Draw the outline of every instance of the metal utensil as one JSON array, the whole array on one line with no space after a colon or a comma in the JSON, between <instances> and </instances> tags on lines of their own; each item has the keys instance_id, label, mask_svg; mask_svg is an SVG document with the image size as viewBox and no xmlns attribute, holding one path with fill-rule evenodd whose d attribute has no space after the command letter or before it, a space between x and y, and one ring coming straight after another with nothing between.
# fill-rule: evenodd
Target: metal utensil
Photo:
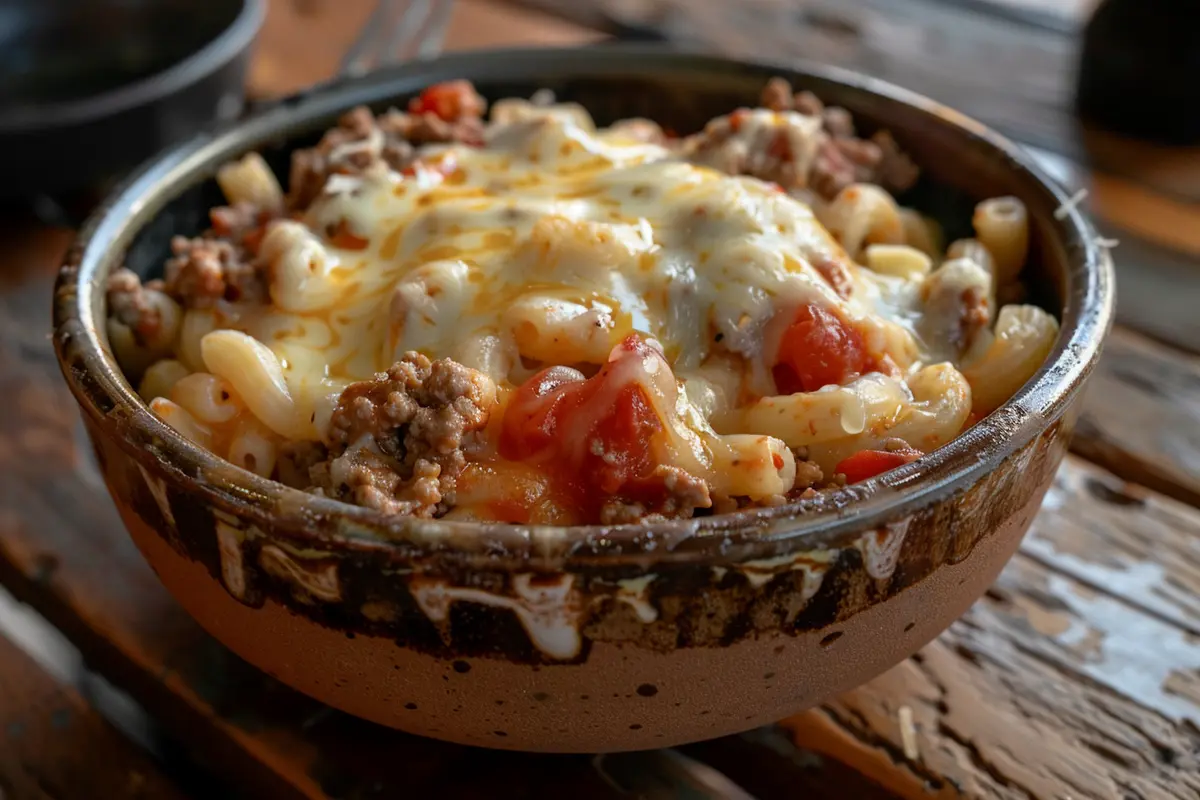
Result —
<instances>
[{"instance_id":1,"label":"metal utensil","mask_svg":"<svg viewBox=\"0 0 1200 800\"><path fill-rule=\"evenodd\" d=\"M436 56L441 50L453 6L453 0L378 0L375 8L359 35L342 60L339 75L349 77L361 75L387 64Z\"/></svg>"}]
</instances>

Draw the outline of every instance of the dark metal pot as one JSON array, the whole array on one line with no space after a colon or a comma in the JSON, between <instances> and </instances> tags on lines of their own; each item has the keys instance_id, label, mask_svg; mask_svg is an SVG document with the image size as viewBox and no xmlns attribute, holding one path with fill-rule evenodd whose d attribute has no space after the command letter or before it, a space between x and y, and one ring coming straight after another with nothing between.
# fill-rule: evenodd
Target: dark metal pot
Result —
<instances>
[{"instance_id":1,"label":"dark metal pot","mask_svg":"<svg viewBox=\"0 0 1200 800\"><path fill-rule=\"evenodd\" d=\"M98 186L127 171L167 145L188 137L219 119L230 119L241 113L246 72L252 44L265 14L265 0L23 0L4 3L0 44L0 198L11 199L42 195L59 196Z\"/></svg>"}]
</instances>

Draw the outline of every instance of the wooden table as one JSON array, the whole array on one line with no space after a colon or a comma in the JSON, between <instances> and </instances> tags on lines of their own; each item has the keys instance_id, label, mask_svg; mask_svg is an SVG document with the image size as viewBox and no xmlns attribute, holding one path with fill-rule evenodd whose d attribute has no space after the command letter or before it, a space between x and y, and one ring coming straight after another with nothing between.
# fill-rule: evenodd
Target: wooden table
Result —
<instances>
[{"instance_id":1,"label":"wooden table","mask_svg":"<svg viewBox=\"0 0 1200 800\"><path fill-rule=\"evenodd\" d=\"M802 54L865 69L935 96L1035 144L1046 164L1068 184L1091 188L1090 205L1107 234L1120 239L1121 320L1092 385L1073 448L1021 550L985 598L939 639L887 675L770 729L683 748L683 755L718 769L757 797L1200 798L1200 430L1200 184L1200 151L1163 151L1080 130L1066 110L1077 0L1062 0L1053 8L1023 0L995 15L982 0L775 2L708 5L687 17L673 3L602 0L553 4L568 22L480 0L459 0L450 46L584 42L600 36L587 25L648 21L727 52ZM502 754L422 740L350 718L290 691L240 661L203 633L169 597L129 542L81 442L78 417L57 373L47 335L50 283L70 234L11 216L2 222L5 259L0 274L0 387L7 406L0 423L0 583L62 633L0 602L0 797L203 797L230 791L249 797L626 797L591 757ZM251 90L264 95L285 91L326 76L367 12L369 2L275 1L253 70Z\"/></svg>"}]
</instances>

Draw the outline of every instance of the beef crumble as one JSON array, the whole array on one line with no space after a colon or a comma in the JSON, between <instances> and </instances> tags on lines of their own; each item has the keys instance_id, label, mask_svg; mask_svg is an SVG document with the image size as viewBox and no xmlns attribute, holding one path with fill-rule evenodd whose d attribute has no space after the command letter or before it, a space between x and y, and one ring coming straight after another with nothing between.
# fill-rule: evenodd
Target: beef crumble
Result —
<instances>
[{"instance_id":1,"label":"beef crumble","mask_svg":"<svg viewBox=\"0 0 1200 800\"><path fill-rule=\"evenodd\" d=\"M209 308L220 300L261 302L267 298L267 282L264 266L246 246L229 239L211 234L191 238L176 236L171 241L172 257L166 261L164 269L164 290L187 308Z\"/></svg>"},{"instance_id":2,"label":"beef crumble","mask_svg":"<svg viewBox=\"0 0 1200 800\"><path fill-rule=\"evenodd\" d=\"M496 405L496 387L488 376L448 359L432 361L422 354L409 352L399 362L370 380L351 384L342 393L330 423L326 458L319 458L310 447L293 454L289 468L298 472L297 461L305 459L311 490L384 512L429 517L438 516L453 505L457 478L468 463L467 455Z\"/></svg>"},{"instance_id":3,"label":"beef crumble","mask_svg":"<svg viewBox=\"0 0 1200 800\"><path fill-rule=\"evenodd\" d=\"M920 173L914 162L901 149L888 131L879 131L867 140L857 137L852 115L844 108L826 105L810 91L794 93L791 85L785 79L777 77L770 80L764 89L760 101L763 106L774 111L796 111L809 116L821 116L823 136L818 145L816 156L808 176L808 186L820 196L829 200L851 183L876 183L893 192L902 192L912 187Z\"/></svg>"},{"instance_id":4,"label":"beef crumble","mask_svg":"<svg viewBox=\"0 0 1200 800\"><path fill-rule=\"evenodd\" d=\"M698 509L708 509L712 507L712 502L706 482L677 467L659 464L643 482L660 484L662 496L658 503L635 502L616 497L608 499L601 507L599 520L601 524L655 523L670 519L691 518Z\"/></svg>"},{"instance_id":5,"label":"beef crumble","mask_svg":"<svg viewBox=\"0 0 1200 800\"><path fill-rule=\"evenodd\" d=\"M407 113L392 109L376 117L366 106L359 106L345 113L339 120L337 126L327 131L315 147L295 150L292 156L287 203L292 210L304 210L321 193L330 174L359 175L381 162L393 170L400 171L411 165L415 158L415 145L456 142L481 145L483 138L485 102L466 81L456 81L435 104L415 98Z\"/></svg>"},{"instance_id":6,"label":"beef crumble","mask_svg":"<svg viewBox=\"0 0 1200 800\"><path fill-rule=\"evenodd\" d=\"M763 107L776 112L794 112L821 119L819 128L811 132L806 129L801 136L812 149L812 157L801 164L792 151L795 135L788 120L780 120L776 135L760 137L745 148L728 144L738 130L743 109L713 120L693 141L694 150L703 155L706 162L733 174L746 174L777 183L786 189L809 189L825 199L831 199L852 183L876 183L896 193L911 188L918 176L918 170L888 132L881 130L868 139L857 137L852 117L845 108L825 106L812 92L793 93L790 83L781 78L773 78L764 90L760 102Z\"/></svg>"},{"instance_id":7,"label":"beef crumble","mask_svg":"<svg viewBox=\"0 0 1200 800\"><path fill-rule=\"evenodd\" d=\"M138 276L129 269L123 267L116 270L109 278L106 288L106 297L109 317L114 319L129 328L138 342L143 344L157 337L163 323L161 310L152 303L147 293L147 289L161 289L161 282L153 282L145 287Z\"/></svg>"}]
</instances>

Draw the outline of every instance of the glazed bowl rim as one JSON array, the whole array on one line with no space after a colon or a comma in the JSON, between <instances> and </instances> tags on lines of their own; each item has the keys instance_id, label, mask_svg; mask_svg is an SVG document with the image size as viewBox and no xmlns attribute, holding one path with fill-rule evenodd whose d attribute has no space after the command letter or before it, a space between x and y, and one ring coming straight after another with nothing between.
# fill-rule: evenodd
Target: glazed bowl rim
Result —
<instances>
[{"instance_id":1,"label":"glazed bowl rim","mask_svg":"<svg viewBox=\"0 0 1200 800\"><path fill-rule=\"evenodd\" d=\"M985 126L920 95L855 72L806 62L735 59L645 45L606 44L574 49L521 48L460 53L391 68L356 79L325 84L286 99L239 122L211 129L148 160L105 200L84 225L59 274L55 289L54 344L63 373L82 410L102 429L110 430L139 464L186 486L212 507L253 519L261 529L299 544L393 550L398 557L432 551L519 556L523 563L559 563L562 558L726 560L768 556L805 547L830 546L867 531L883 529L915 510L972 485L1061 417L1094 367L1113 317L1114 279L1110 256L1069 196L1021 148ZM240 469L179 435L149 410L108 353L93 307L101 276L118 261L135 234L179 192L211 176L219 161L282 136L298 125L355 106L405 94L428 83L460 76L536 82L541 75L635 76L689 70L771 72L844 84L854 91L915 108L935 125L949 126L971 146L992 152L1059 211L1049 222L1066 256L1065 302L1060 335L1046 363L1008 402L964 433L915 462L865 482L782 506L646 525L560 527L435 520L393 516L306 493Z\"/></svg>"}]
</instances>

